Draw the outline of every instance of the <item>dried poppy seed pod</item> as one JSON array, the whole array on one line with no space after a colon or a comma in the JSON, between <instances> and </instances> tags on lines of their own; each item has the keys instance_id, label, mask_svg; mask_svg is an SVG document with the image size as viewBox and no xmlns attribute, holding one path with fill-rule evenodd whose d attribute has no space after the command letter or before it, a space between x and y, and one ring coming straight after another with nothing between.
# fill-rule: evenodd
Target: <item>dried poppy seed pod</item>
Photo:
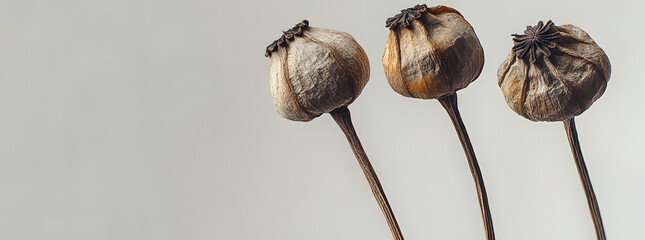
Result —
<instances>
[{"instance_id":1,"label":"dried poppy seed pod","mask_svg":"<svg viewBox=\"0 0 645 240\"><path fill-rule=\"evenodd\" d=\"M483 177L470 140L458 109L456 91L466 87L480 75L484 61L483 50L472 27L457 10L443 6L429 8L424 4L403 10L394 17L387 19L386 26L391 29L383 57L383 65L388 82L395 91L404 96L425 99L437 99L447 112L454 126L466 156L476 189L487 240L495 240L493 224Z\"/></svg>"},{"instance_id":2,"label":"dried poppy seed pod","mask_svg":"<svg viewBox=\"0 0 645 240\"><path fill-rule=\"evenodd\" d=\"M361 47L350 34L338 31L310 27L306 19L292 28L285 32L283 36L268 46L265 55L270 57L270 82L273 101L278 113L285 118L296 121L309 121L323 114L343 106L347 106L356 99L369 79L369 62L367 56Z\"/></svg>"},{"instance_id":3,"label":"dried poppy seed pod","mask_svg":"<svg viewBox=\"0 0 645 240\"><path fill-rule=\"evenodd\" d=\"M533 121L562 121L579 115L587 109L603 94L610 76L611 68L609 60L605 53L591 38L588 34L578 27L571 25L555 26L550 20L545 24L541 21L535 26L528 26L523 35L513 34L514 46L506 60L501 65L498 71L499 85L505 97L507 104L518 114Z\"/></svg>"},{"instance_id":4,"label":"dried poppy seed pod","mask_svg":"<svg viewBox=\"0 0 645 240\"><path fill-rule=\"evenodd\" d=\"M392 88L398 93L408 97L427 99L433 99L451 94L458 90L466 87L480 75L484 62L484 57L481 45L472 27L457 10L444 6L437 6L429 8L425 4L402 10L400 14L388 19L386 25L390 30L389 36L383 57L383 64L387 80Z\"/></svg>"},{"instance_id":5,"label":"dried poppy seed pod","mask_svg":"<svg viewBox=\"0 0 645 240\"><path fill-rule=\"evenodd\" d=\"M500 67L498 71L499 85L505 97L507 103L515 112L532 121L563 121L568 140L586 197L598 240L605 240L606 238L599 207L587 168L582 153L574 118L590 107L591 104L603 94L610 76L611 69L609 60L603 50L581 29L572 25L555 26L550 20L545 24L541 21L535 26L528 26L523 35L513 34L515 43L510 54Z\"/></svg>"},{"instance_id":6,"label":"dried poppy seed pod","mask_svg":"<svg viewBox=\"0 0 645 240\"><path fill-rule=\"evenodd\" d=\"M308 21L304 20L291 29L284 32L283 36L267 47L265 55L270 57L270 68L271 90L274 104L279 114L288 119L298 121L309 121L324 113L329 113L344 133L367 180L374 196L382 211L395 240L404 240L403 236L387 198L374 169L371 164L364 150L352 123L350 112L347 106L356 99L369 79L369 64L368 59L364 51L351 35L343 32L309 27Z\"/></svg>"}]
</instances>

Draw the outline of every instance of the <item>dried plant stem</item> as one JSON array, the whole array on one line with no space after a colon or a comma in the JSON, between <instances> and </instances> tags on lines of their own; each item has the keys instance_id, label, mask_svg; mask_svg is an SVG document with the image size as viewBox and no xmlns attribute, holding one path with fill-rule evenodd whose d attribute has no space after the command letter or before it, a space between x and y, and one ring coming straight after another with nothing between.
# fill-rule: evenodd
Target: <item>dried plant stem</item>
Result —
<instances>
[{"instance_id":1,"label":"dried plant stem","mask_svg":"<svg viewBox=\"0 0 645 240\"><path fill-rule=\"evenodd\" d=\"M395 240L402 240L404 239L393 212L387 199L376 173L373 168L362 146L353 126L349 110L346 106L344 106L330 112L330 113L336 122L345 134L360 165L375 197L386 219Z\"/></svg>"},{"instance_id":2,"label":"dried plant stem","mask_svg":"<svg viewBox=\"0 0 645 240\"><path fill-rule=\"evenodd\" d=\"M572 118L564 121L564 124L568 139L576 165L586 196L598 240L605 240L606 238L598 204L591 182L586 165L583 158L582 152L578 138L577 130L576 130L574 118Z\"/></svg>"},{"instance_id":3,"label":"dried plant stem","mask_svg":"<svg viewBox=\"0 0 645 240\"><path fill-rule=\"evenodd\" d=\"M471 173L473 177L475 184L477 190L480 208L484 224L486 236L486 239L490 240L494 240L495 238L491 213L489 207L488 199L483 178L471 143L464 124L460 115L457 104L457 97L456 92L438 99L449 115L458 135L467 158Z\"/></svg>"}]
</instances>

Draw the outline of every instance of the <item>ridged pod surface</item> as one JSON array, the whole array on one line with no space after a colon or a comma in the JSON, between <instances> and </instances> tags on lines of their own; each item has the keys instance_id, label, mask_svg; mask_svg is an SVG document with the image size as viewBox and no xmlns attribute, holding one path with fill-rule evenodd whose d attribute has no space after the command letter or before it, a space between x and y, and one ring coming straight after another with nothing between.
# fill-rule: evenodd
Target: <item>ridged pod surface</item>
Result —
<instances>
[{"instance_id":1,"label":"ridged pod surface","mask_svg":"<svg viewBox=\"0 0 645 240\"><path fill-rule=\"evenodd\" d=\"M498 69L498 83L510 108L521 116L533 121L563 121L579 115L591 106L604 92L611 73L610 61L605 53L584 30L572 25L555 26L550 20L546 25L540 21L537 26L529 26L523 35L514 35L515 45L506 59Z\"/></svg>"},{"instance_id":2,"label":"ridged pod surface","mask_svg":"<svg viewBox=\"0 0 645 240\"><path fill-rule=\"evenodd\" d=\"M428 99L434 99L451 94L458 90L466 87L480 75L484 62L484 57L481 45L472 27L457 10L444 6L437 6L429 8L425 5L418 5L412 8L402 10L400 14L387 20L387 26L390 30L389 36L382 59L386 77L390 85L397 93L409 97Z\"/></svg>"},{"instance_id":3,"label":"ridged pod surface","mask_svg":"<svg viewBox=\"0 0 645 240\"><path fill-rule=\"evenodd\" d=\"M309 26L306 20L285 32L283 36L267 47L266 55L270 57L270 83L273 102L279 114L288 119L296 121L309 121L323 114L343 106L347 106L357 98L369 79L369 61L365 52L350 34L343 32L312 27Z\"/></svg>"}]
</instances>

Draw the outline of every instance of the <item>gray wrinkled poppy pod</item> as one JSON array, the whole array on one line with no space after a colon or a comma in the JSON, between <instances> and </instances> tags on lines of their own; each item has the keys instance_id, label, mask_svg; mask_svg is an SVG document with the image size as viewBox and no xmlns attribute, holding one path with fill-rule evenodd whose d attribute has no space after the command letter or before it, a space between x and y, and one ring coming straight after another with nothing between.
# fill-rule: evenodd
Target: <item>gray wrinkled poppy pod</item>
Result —
<instances>
[{"instance_id":1,"label":"gray wrinkled poppy pod","mask_svg":"<svg viewBox=\"0 0 645 240\"><path fill-rule=\"evenodd\" d=\"M270 82L274 105L281 116L294 121L309 121L325 113L329 113L337 123L345 134L360 165L369 183L375 197L386 218L388 224L395 239L402 240L403 236L377 176L361 144L351 121L350 113L347 106L356 99L369 79L369 61L364 51L351 35L343 32L311 27L309 21L305 20L283 33L280 38L267 47L265 56L270 57Z\"/></svg>"},{"instance_id":2,"label":"gray wrinkled poppy pod","mask_svg":"<svg viewBox=\"0 0 645 240\"><path fill-rule=\"evenodd\" d=\"M507 59L503 62L498 71L499 85L505 97L507 104L518 114L532 121L563 121L573 155L586 195L598 239L605 240L605 233L597 201L582 154L574 121L574 117L579 115L591 106L604 92L610 76L611 69L609 60L605 53L591 38L588 34L578 27L571 25L555 26L551 20L545 24L541 21L535 26L528 26L523 35L513 34L514 45Z\"/></svg>"},{"instance_id":3,"label":"gray wrinkled poppy pod","mask_svg":"<svg viewBox=\"0 0 645 240\"><path fill-rule=\"evenodd\" d=\"M482 70L484 62L483 50L478 38L472 27L458 11L450 7L442 6L428 7L425 4L402 10L400 14L388 19L385 24L390 30L389 36L382 59L386 77L393 90L404 96L423 99L437 99L447 111L456 130L466 155L477 190L479 203L487 240L495 239L491 214L484 182L473 148L458 109L456 91L464 88L477 79Z\"/></svg>"}]
</instances>

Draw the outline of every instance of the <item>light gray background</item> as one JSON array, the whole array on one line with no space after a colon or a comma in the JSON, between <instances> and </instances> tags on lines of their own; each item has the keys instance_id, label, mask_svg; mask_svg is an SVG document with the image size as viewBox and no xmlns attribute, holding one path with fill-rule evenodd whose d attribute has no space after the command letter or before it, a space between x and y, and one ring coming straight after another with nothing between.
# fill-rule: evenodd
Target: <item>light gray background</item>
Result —
<instances>
[{"instance_id":1,"label":"light gray background","mask_svg":"<svg viewBox=\"0 0 645 240\"><path fill-rule=\"evenodd\" d=\"M308 123L289 122L275 113L269 90L269 60L263 56L265 47L297 22L307 18L313 26L350 32L369 54L372 78L351 109L356 129L382 181L406 239L483 239L483 229L474 187L464 155L448 117L438 102L400 97L387 85L380 62L388 33L384 20L419 1L166 1L144 0L95 1L67 0L1 0L0 5L0 239L14 240L33 239L151 240L180 239L257 240L262 239L391 239L390 232L345 139L328 114ZM577 120L580 139L610 239L645 239L644 142L643 78L644 1L533 1L499 0L425 2L429 5L444 4L458 9L472 24L485 50L486 63L480 78L459 93L460 108L479 159L489 195L497 239L595 239L594 232L583 193L561 123L532 123L509 110L497 85L496 70L512 46L510 34L519 33L539 20L552 20L557 24L573 23L588 32L607 53L612 63L612 76L604 96Z\"/></svg>"}]
</instances>

